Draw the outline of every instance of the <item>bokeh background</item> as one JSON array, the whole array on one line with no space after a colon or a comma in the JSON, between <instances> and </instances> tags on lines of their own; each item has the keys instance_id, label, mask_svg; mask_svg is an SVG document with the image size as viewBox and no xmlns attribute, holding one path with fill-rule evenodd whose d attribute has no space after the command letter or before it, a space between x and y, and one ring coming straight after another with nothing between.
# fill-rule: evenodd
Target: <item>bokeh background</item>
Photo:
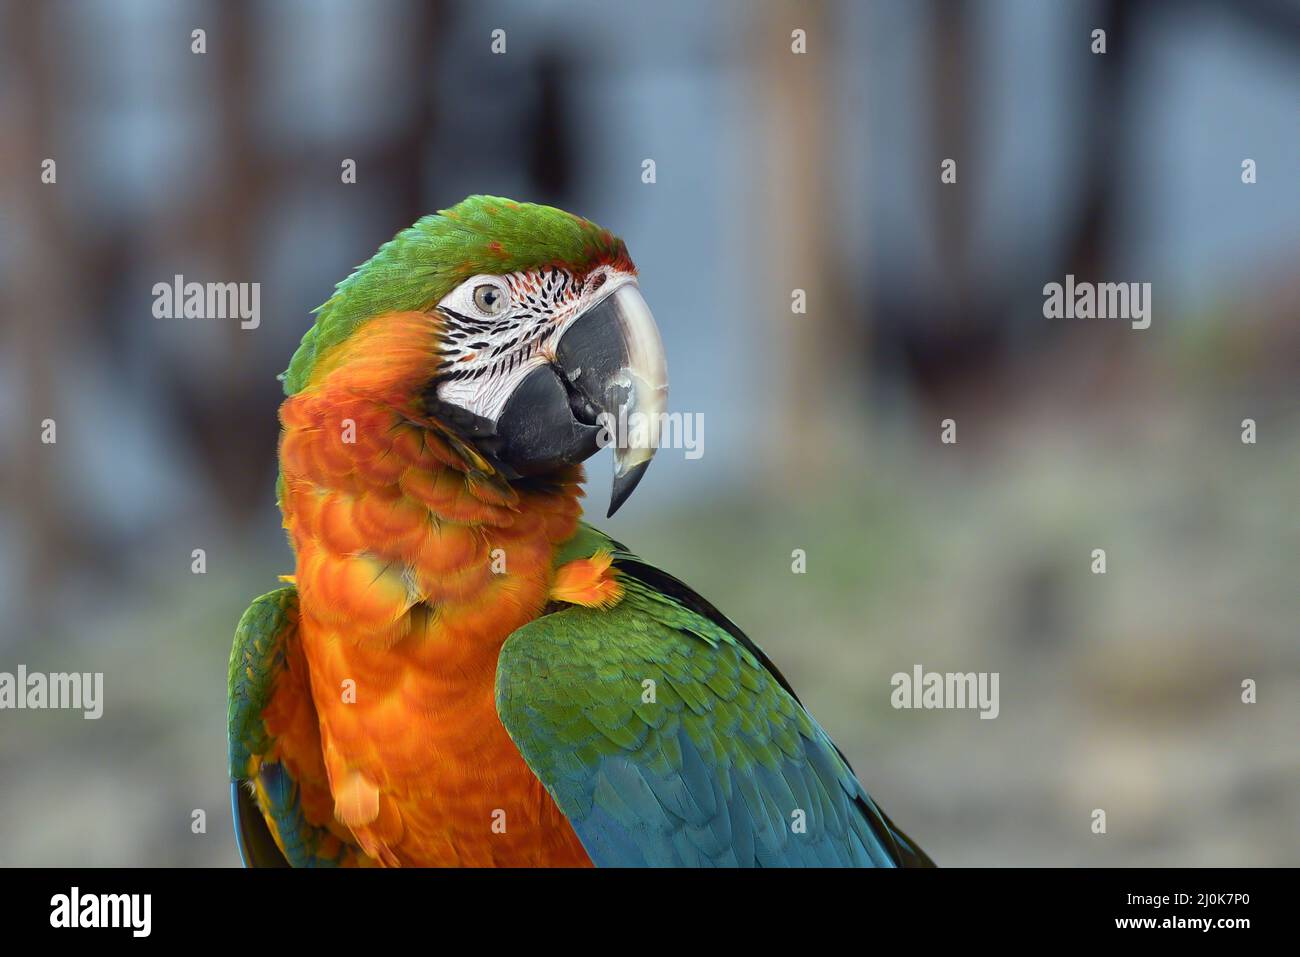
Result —
<instances>
[{"instance_id":1,"label":"bokeh background","mask_svg":"<svg viewBox=\"0 0 1300 957\"><path fill-rule=\"evenodd\" d=\"M248 601L292 568L274 504L277 376L331 286L401 227L474 191L552 203L609 225L626 238L668 345L675 410L704 414L704 456L666 449L609 530L718 604L770 653L894 819L944 865L1300 864L1300 369L1299 6L1283 0L1080 2L395 2L5 3L0 33L0 669L104 671L105 714L0 711L0 864L235 865L225 776L225 672L233 626ZM890 708L890 675L913 668L1001 673L1001 716ZM1043 286L1065 277L1153 283L1153 324L1043 318ZM180 273L188 280L260 282L262 322L153 319L151 286ZM590 463L592 511L603 514L611 465L606 453ZM942 159L958 160L958 184L940 184ZM1107 549L1108 574L1091 574L1091 549ZM957 445L939 443L943 418L957 421ZM39 443L43 418L57 420L57 444ZM1092 809L1107 810L1108 834L1091 833ZM1258 704L1241 703L1243 679L1258 681ZM57 183L40 183L42 159L57 160ZM207 574L191 574L192 549L206 549ZM1257 420L1258 443L1242 444L1242 419ZM1095 28L1107 30L1106 55L1089 53ZM807 315L791 314L793 289L807 291ZM491 30L506 30L506 54L490 53ZM792 550L806 550L807 574L791 574ZM357 161L357 183L341 183L343 160ZM206 30L206 54L191 53L193 29ZM1257 162L1258 183L1240 181L1245 158ZM207 833L191 832L193 810L207 811ZM807 53L791 53L794 29L806 30Z\"/></svg>"}]
</instances>

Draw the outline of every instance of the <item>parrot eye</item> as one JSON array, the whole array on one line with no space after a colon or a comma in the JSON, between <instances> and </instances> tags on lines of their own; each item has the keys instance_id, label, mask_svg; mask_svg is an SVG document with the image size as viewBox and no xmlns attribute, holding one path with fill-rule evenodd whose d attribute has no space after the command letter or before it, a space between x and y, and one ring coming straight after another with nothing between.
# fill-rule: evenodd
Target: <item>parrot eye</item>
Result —
<instances>
[{"instance_id":1,"label":"parrot eye","mask_svg":"<svg viewBox=\"0 0 1300 957\"><path fill-rule=\"evenodd\" d=\"M473 294L473 301L475 305L485 316L498 316L504 312L508 304L506 293L498 286L490 283L484 283L475 287Z\"/></svg>"}]
</instances>

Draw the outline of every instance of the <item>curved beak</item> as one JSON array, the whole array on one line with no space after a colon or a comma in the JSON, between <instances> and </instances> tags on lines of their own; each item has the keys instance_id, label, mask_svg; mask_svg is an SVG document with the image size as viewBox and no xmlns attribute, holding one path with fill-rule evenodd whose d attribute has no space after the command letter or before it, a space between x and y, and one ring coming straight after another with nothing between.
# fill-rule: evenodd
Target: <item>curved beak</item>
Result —
<instances>
[{"instance_id":1,"label":"curved beak","mask_svg":"<svg viewBox=\"0 0 1300 957\"><path fill-rule=\"evenodd\" d=\"M531 371L510 396L495 424L492 455L519 475L538 475L585 460L606 444L613 446L615 469L608 516L612 516L636 488L657 448L667 402L668 382L666 360L658 329L633 277L616 280L613 289L576 318L560 337L552 361Z\"/></svg>"}]
</instances>

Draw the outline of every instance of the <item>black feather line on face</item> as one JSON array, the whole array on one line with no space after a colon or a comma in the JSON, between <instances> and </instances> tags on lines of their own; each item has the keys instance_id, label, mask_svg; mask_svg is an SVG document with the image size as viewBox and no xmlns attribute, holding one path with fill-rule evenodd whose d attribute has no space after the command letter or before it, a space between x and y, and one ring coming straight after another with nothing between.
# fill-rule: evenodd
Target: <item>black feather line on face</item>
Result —
<instances>
[{"instance_id":1,"label":"black feather line on face","mask_svg":"<svg viewBox=\"0 0 1300 957\"><path fill-rule=\"evenodd\" d=\"M455 311L445 306L440 306L436 310L447 319L450 326L460 326L477 330L488 331L495 327L495 321L490 319L478 319Z\"/></svg>"}]
</instances>

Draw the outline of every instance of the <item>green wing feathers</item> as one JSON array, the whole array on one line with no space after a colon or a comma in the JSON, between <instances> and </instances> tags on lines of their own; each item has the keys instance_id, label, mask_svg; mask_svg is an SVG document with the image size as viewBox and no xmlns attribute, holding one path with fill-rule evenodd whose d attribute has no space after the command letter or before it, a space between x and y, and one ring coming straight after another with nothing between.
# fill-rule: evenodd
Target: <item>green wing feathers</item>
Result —
<instances>
[{"instance_id":1,"label":"green wing feathers","mask_svg":"<svg viewBox=\"0 0 1300 957\"><path fill-rule=\"evenodd\" d=\"M249 867L300 866L328 866L341 863L351 851L327 827L310 822L304 808L304 788L308 784L290 771L285 753L287 741L277 739L268 728L265 713L273 706L279 713L302 716L299 725L307 725L306 739L315 733L310 724L314 711L301 681L294 682L289 662L295 651L298 596L292 585L263 595L250 605L237 626L228 672L228 749L233 817L242 859ZM303 750L310 755L311 741Z\"/></svg>"},{"instance_id":2,"label":"green wing feathers","mask_svg":"<svg viewBox=\"0 0 1300 957\"><path fill-rule=\"evenodd\" d=\"M263 595L255 600L243 614L237 626L228 669L228 733L230 773L233 779L247 774L250 756L265 754L270 743L261 715L276 679L284 667L285 632L297 626L297 591L292 585Z\"/></svg>"},{"instance_id":3,"label":"green wing feathers","mask_svg":"<svg viewBox=\"0 0 1300 957\"><path fill-rule=\"evenodd\" d=\"M738 629L677 580L645 565L615 542L586 527L560 557L566 561L601 547L612 550L626 591L622 602L608 610L572 607L541 618L516 631L504 646L497 673L497 712L525 758L571 822L595 864L622 866L885 866L928 862L881 814L832 743L761 654Z\"/></svg>"}]
</instances>

